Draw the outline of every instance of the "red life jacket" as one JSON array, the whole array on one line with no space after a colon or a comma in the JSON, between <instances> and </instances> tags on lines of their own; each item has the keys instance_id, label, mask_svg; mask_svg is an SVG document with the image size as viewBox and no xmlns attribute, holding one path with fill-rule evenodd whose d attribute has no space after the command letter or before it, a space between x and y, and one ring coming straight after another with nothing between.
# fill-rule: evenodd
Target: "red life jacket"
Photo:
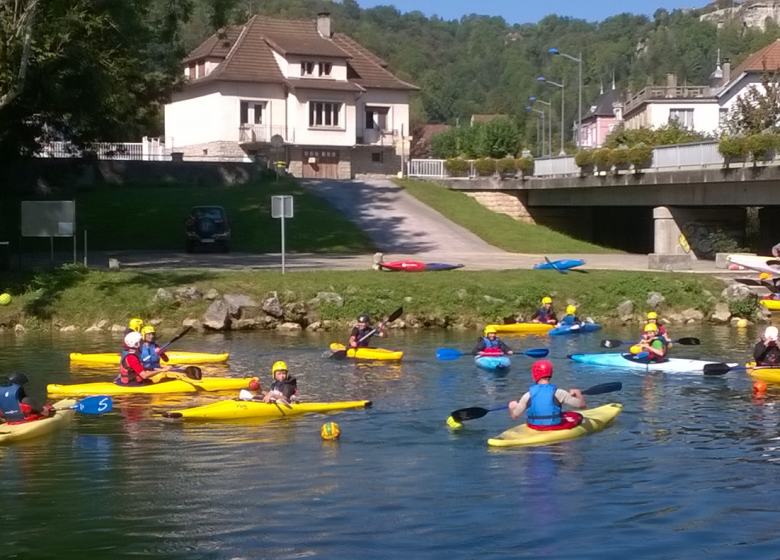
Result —
<instances>
[{"instance_id":1,"label":"red life jacket","mask_svg":"<svg viewBox=\"0 0 780 560\"><path fill-rule=\"evenodd\" d=\"M133 382L138 383L143 383L144 379L130 367L128 361L129 356L134 355L140 361L137 353L125 350L121 353L120 366L120 383L126 385Z\"/></svg>"}]
</instances>

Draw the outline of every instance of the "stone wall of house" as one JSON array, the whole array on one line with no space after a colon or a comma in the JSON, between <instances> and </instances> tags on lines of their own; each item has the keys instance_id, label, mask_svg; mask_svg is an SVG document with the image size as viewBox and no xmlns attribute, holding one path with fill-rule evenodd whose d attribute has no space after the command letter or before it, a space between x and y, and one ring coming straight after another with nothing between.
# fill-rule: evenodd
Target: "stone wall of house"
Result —
<instances>
[{"instance_id":1,"label":"stone wall of house","mask_svg":"<svg viewBox=\"0 0 780 560\"><path fill-rule=\"evenodd\" d=\"M396 176L398 172L402 170L402 157L396 154L394 148L380 147L359 147L352 150L352 172L354 177L369 176ZM381 154L381 162L372 161L373 154Z\"/></svg>"},{"instance_id":2,"label":"stone wall of house","mask_svg":"<svg viewBox=\"0 0 780 560\"><path fill-rule=\"evenodd\" d=\"M222 160L249 161L252 159L249 155L237 142L227 141L215 141L206 143L183 146L175 146L172 151L182 153L187 161L211 161Z\"/></svg>"},{"instance_id":3,"label":"stone wall of house","mask_svg":"<svg viewBox=\"0 0 780 560\"><path fill-rule=\"evenodd\" d=\"M527 196L524 192L508 191L463 191L469 196L473 198L487 208L495 212L505 214L517 220L533 224L536 222L528 211L526 205Z\"/></svg>"}]
</instances>

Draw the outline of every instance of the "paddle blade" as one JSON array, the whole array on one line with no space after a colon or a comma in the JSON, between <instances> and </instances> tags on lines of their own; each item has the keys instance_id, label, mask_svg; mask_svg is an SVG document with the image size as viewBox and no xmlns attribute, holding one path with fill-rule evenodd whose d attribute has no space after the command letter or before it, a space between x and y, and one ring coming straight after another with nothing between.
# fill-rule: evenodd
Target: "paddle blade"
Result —
<instances>
[{"instance_id":1,"label":"paddle blade","mask_svg":"<svg viewBox=\"0 0 780 560\"><path fill-rule=\"evenodd\" d=\"M460 350L443 348L437 350L436 355L437 359L442 360L454 360L464 355L464 353L459 351Z\"/></svg>"},{"instance_id":2,"label":"paddle blade","mask_svg":"<svg viewBox=\"0 0 780 560\"><path fill-rule=\"evenodd\" d=\"M614 392L622 389L622 382L610 382L594 386L582 391L583 394L588 395L596 395Z\"/></svg>"},{"instance_id":3,"label":"paddle blade","mask_svg":"<svg viewBox=\"0 0 780 560\"><path fill-rule=\"evenodd\" d=\"M491 410L478 407L471 407L453 411L450 416L455 422L459 423L470 420L481 418L488 414Z\"/></svg>"},{"instance_id":4,"label":"paddle blade","mask_svg":"<svg viewBox=\"0 0 780 560\"><path fill-rule=\"evenodd\" d=\"M403 313L403 307L400 307L388 317L386 323L392 322L398 319Z\"/></svg>"},{"instance_id":5,"label":"paddle blade","mask_svg":"<svg viewBox=\"0 0 780 560\"><path fill-rule=\"evenodd\" d=\"M549 353L548 349L541 348L539 349L531 349L523 352L524 355L531 357L537 358L541 358L546 357Z\"/></svg>"},{"instance_id":6,"label":"paddle blade","mask_svg":"<svg viewBox=\"0 0 780 560\"><path fill-rule=\"evenodd\" d=\"M683 337L674 342L676 342L682 345L690 345L694 346L695 345L697 346L701 344L701 343L700 339L693 337Z\"/></svg>"},{"instance_id":7,"label":"paddle blade","mask_svg":"<svg viewBox=\"0 0 780 560\"><path fill-rule=\"evenodd\" d=\"M347 358L347 354L346 350L339 350L341 351L336 351L331 353L330 358L336 360L343 360Z\"/></svg>"},{"instance_id":8,"label":"paddle blade","mask_svg":"<svg viewBox=\"0 0 780 560\"><path fill-rule=\"evenodd\" d=\"M195 380L202 380L202 371L200 367L194 366L189 366L184 369L184 373L186 374L188 378Z\"/></svg>"},{"instance_id":9,"label":"paddle blade","mask_svg":"<svg viewBox=\"0 0 780 560\"><path fill-rule=\"evenodd\" d=\"M703 370L704 375L713 376L719 375L723 375L729 372L732 368L728 364L724 363L717 363L713 364L708 364L704 365Z\"/></svg>"},{"instance_id":10,"label":"paddle blade","mask_svg":"<svg viewBox=\"0 0 780 560\"><path fill-rule=\"evenodd\" d=\"M621 346L622 342L623 341L612 339L601 340L601 346L607 348L616 348L620 346Z\"/></svg>"},{"instance_id":11,"label":"paddle blade","mask_svg":"<svg viewBox=\"0 0 780 560\"><path fill-rule=\"evenodd\" d=\"M110 396L100 395L87 397L70 407L84 414L102 414L113 409L113 401Z\"/></svg>"}]
</instances>

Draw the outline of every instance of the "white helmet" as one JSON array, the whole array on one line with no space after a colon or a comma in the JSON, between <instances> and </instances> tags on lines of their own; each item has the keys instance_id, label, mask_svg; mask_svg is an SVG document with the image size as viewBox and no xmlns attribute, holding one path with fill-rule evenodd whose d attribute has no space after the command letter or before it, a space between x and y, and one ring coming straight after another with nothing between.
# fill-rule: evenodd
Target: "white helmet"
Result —
<instances>
[{"instance_id":1,"label":"white helmet","mask_svg":"<svg viewBox=\"0 0 780 560\"><path fill-rule=\"evenodd\" d=\"M770 326L765 329L764 337L768 341L773 341L778 342L778 328L774 326Z\"/></svg>"},{"instance_id":2,"label":"white helmet","mask_svg":"<svg viewBox=\"0 0 780 560\"><path fill-rule=\"evenodd\" d=\"M138 332L134 331L127 334L124 338L124 343L127 348L139 348L142 340L142 335Z\"/></svg>"}]
</instances>

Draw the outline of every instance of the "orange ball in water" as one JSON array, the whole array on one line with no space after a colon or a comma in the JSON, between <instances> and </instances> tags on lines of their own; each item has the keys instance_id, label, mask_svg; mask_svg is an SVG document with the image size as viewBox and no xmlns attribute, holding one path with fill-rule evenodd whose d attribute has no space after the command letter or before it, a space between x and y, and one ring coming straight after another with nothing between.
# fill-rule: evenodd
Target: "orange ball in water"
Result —
<instances>
[{"instance_id":1,"label":"orange ball in water","mask_svg":"<svg viewBox=\"0 0 780 560\"><path fill-rule=\"evenodd\" d=\"M259 389L260 388L260 384L258 380L254 379L253 380L249 382L248 388L253 391L255 391Z\"/></svg>"},{"instance_id":2,"label":"orange ball in water","mask_svg":"<svg viewBox=\"0 0 780 560\"><path fill-rule=\"evenodd\" d=\"M765 382L761 380L758 380L754 382L753 387L753 393L756 394L762 394L766 392L767 388L767 386Z\"/></svg>"}]
</instances>

